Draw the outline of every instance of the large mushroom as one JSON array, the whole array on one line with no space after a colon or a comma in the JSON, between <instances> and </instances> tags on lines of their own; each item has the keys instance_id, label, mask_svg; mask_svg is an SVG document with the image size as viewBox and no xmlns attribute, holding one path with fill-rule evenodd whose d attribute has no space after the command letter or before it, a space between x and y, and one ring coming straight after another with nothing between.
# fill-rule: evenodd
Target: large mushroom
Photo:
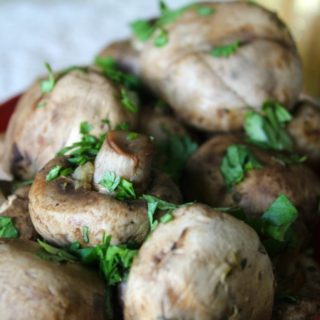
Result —
<instances>
[{"instance_id":1,"label":"large mushroom","mask_svg":"<svg viewBox=\"0 0 320 320\"><path fill-rule=\"evenodd\" d=\"M0 306L1 319L5 320L16 319L65 319L74 320L105 319L104 304L104 289L103 281L93 272L75 263L70 263L62 264L44 260L40 256L41 249L39 245L34 242L19 240L10 240L8 241L0 240L0 289L1 293Z\"/></svg>"},{"instance_id":2,"label":"large mushroom","mask_svg":"<svg viewBox=\"0 0 320 320\"><path fill-rule=\"evenodd\" d=\"M173 214L175 219L167 224L158 226L151 236L142 246L130 272L125 297L125 320L146 319L183 319L187 320L226 319L240 319L263 320L271 319L274 289L272 265L256 233L247 225L231 216L216 211L204 205L196 204L179 208Z\"/></svg>"},{"instance_id":3,"label":"large mushroom","mask_svg":"<svg viewBox=\"0 0 320 320\"><path fill-rule=\"evenodd\" d=\"M134 197L127 200L118 199L112 186L106 189L101 182L104 178L105 174L109 173L114 179L129 178L140 193L147 193L170 202L176 203L181 201L180 191L167 175L158 172L150 171L150 142L147 137L138 134L134 135L119 131L113 131L108 133L104 144L96 157L95 168L90 179L92 187L83 187L74 176L66 177L59 177L52 181L47 181L46 177L52 168L59 166L63 168L68 166L68 158L56 158L51 161L37 174L29 195L30 201L29 209L33 223L38 233L48 241L61 245L65 245L77 241L85 245L91 246L101 243L104 234L111 235L113 244L133 242L142 244L149 231L149 223L147 215L147 207L145 201ZM88 227L89 241L85 244L81 232L84 227ZM111 180L111 186L116 181Z\"/></svg>"},{"instance_id":4,"label":"large mushroom","mask_svg":"<svg viewBox=\"0 0 320 320\"><path fill-rule=\"evenodd\" d=\"M277 197L281 194L285 194L291 201L298 210L300 218L311 228L315 228L315 221L319 220L319 216L316 214L320 192L320 183L316 175L306 166L302 164L293 164L289 165L284 163L285 157L280 153L264 150L245 143L239 136L229 135L217 135L206 142L191 156L187 164L183 183L184 193L188 200L196 200L210 205L215 207L232 206L242 207L249 216L256 218L260 217ZM261 163L262 167L248 171L243 180L236 184L229 190L227 187L220 169L223 157L224 157L229 146L238 144L245 145Z\"/></svg>"},{"instance_id":5,"label":"large mushroom","mask_svg":"<svg viewBox=\"0 0 320 320\"><path fill-rule=\"evenodd\" d=\"M41 80L36 81L20 100L12 117L5 138L5 151L1 156L1 170L9 175L12 173L19 178L29 179L51 159L63 147L79 140L79 128L81 122L87 121L94 127L92 134L97 135L104 132L120 123L134 124L136 114L127 110L123 103L122 88L98 72L87 69L75 69L56 76L56 83L50 92L44 94L41 90ZM108 124L102 123L103 118L107 120Z\"/></svg>"},{"instance_id":6,"label":"large mushroom","mask_svg":"<svg viewBox=\"0 0 320 320\"><path fill-rule=\"evenodd\" d=\"M302 79L302 68L295 44L286 26L275 14L255 4L243 1L231 1L229 2L206 2L194 4L177 10L164 9L163 15L157 20L143 33L137 24L135 44L140 51L141 76L150 87L162 98L171 105L179 117L189 124L203 130L216 131L225 131L241 129L244 112L250 107L259 110L265 100L275 100L291 108L296 101L300 92ZM142 42L137 39L146 40L147 35L152 35L147 41Z\"/></svg>"}]
</instances>

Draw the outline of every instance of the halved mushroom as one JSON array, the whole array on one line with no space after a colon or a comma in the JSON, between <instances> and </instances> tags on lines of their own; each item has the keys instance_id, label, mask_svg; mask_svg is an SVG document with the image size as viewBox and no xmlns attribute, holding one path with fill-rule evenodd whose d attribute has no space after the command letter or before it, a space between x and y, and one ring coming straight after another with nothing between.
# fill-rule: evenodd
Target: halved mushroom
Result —
<instances>
[{"instance_id":1,"label":"halved mushroom","mask_svg":"<svg viewBox=\"0 0 320 320\"><path fill-rule=\"evenodd\" d=\"M139 61L139 53L131 44L130 38L124 40L116 41L111 43L102 50L98 55L100 57L110 57L114 58L118 65L121 70L132 73L132 74L139 75L140 70Z\"/></svg>"},{"instance_id":2,"label":"halved mushroom","mask_svg":"<svg viewBox=\"0 0 320 320\"><path fill-rule=\"evenodd\" d=\"M29 195L30 201L29 207L32 221L38 233L48 241L63 245L77 241L90 246L98 244L102 241L103 235L111 235L113 244L132 242L139 244L143 242L149 231L149 225L146 202L133 196L130 200L120 200L115 197L113 186L116 180L122 179L124 175L138 182L137 186L141 188L140 191L147 193L167 201L176 203L181 201L180 191L167 175L157 172L150 172L150 147L148 138L138 134L135 141L127 139L130 134L122 132L109 132L104 146L96 157L94 178L95 186L99 185L107 172L114 176L107 194L102 193L95 190L82 187L74 177L59 177L52 181L47 181L46 178L51 169L58 166L64 168L69 165L67 158L56 158L51 161L37 174ZM89 242L85 244L82 235L82 230L86 226L89 231ZM107 191L103 188L103 192Z\"/></svg>"},{"instance_id":3,"label":"halved mushroom","mask_svg":"<svg viewBox=\"0 0 320 320\"><path fill-rule=\"evenodd\" d=\"M247 225L229 215L223 214L203 205L197 204L182 207L174 212L174 220L167 224L159 225L148 240L143 244L131 269L125 294L125 319L193 319L245 319L258 320L271 319L274 288L274 282L271 263L256 233Z\"/></svg>"},{"instance_id":4,"label":"halved mushroom","mask_svg":"<svg viewBox=\"0 0 320 320\"><path fill-rule=\"evenodd\" d=\"M243 208L249 216L257 218L263 213L280 194L284 194L290 199L294 206L298 209L300 218L311 228L315 228L315 221L319 220L319 216L316 212L320 195L320 183L317 177L308 167L301 164L285 165L281 154L261 149L245 143L239 136L229 135L217 135L206 142L191 156L187 164L183 184L183 191L188 200L196 200L210 205L215 207L234 206ZM262 164L262 168L250 170L246 175L242 181L234 185L229 191L220 170L221 163L228 147L239 143L246 146Z\"/></svg>"},{"instance_id":5,"label":"halved mushroom","mask_svg":"<svg viewBox=\"0 0 320 320\"><path fill-rule=\"evenodd\" d=\"M1 293L0 306L1 319L5 320L14 319L68 319L72 320L89 319L105 319L104 312L104 288L103 281L93 272L75 263L62 264L48 261L41 259L38 255L40 251L40 246L34 242L19 240L10 240L8 241L0 240L0 289Z\"/></svg>"},{"instance_id":6,"label":"halved mushroom","mask_svg":"<svg viewBox=\"0 0 320 320\"><path fill-rule=\"evenodd\" d=\"M308 99L300 100L293 112L293 119L288 126L288 130L291 136L293 137L297 151L303 155L307 155L310 162L316 169L320 159L320 106L313 101Z\"/></svg>"},{"instance_id":7,"label":"halved mushroom","mask_svg":"<svg viewBox=\"0 0 320 320\"><path fill-rule=\"evenodd\" d=\"M293 39L283 22L273 13L257 5L243 1L197 3L174 11L172 15L166 13L153 26L155 30L151 38L144 43L139 42L140 53L141 77L160 97L171 105L179 117L189 124L203 130L216 131L227 131L241 129L244 112L250 107L259 110L265 100L273 99L291 108L299 96L302 80L302 72L301 63Z\"/></svg>"},{"instance_id":8,"label":"halved mushroom","mask_svg":"<svg viewBox=\"0 0 320 320\"><path fill-rule=\"evenodd\" d=\"M15 193L9 196L7 200L6 200L1 204L0 202L0 216L4 216L12 218L13 222L15 226L18 230L20 239L31 240L36 240L37 234L31 221L28 205L29 205L29 201L28 196L30 188L29 186L24 186L26 187L22 187L15 191Z\"/></svg>"},{"instance_id":9,"label":"halved mushroom","mask_svg":"<svg viewBox=\"0 0 320 320\"><path fill-rule=\"evenodd\" d=\"M1 163L3 171L9 174L12 172L17 176L24 179L29 179L63 147L79 140L79 128L81 122L88 121L93 127L92 134L96 135L108 131L109 126L100 122L107 118L112 128L119 123L124 123L134 124L137 115L129 111L122 105L121 88L96 71L80 69L68 72L59 76L51 92L43 94L40 87L41 80L36 81L20 100L12 117L5 138L5 151L2 155Z\"/></svg>"}]
</instances>

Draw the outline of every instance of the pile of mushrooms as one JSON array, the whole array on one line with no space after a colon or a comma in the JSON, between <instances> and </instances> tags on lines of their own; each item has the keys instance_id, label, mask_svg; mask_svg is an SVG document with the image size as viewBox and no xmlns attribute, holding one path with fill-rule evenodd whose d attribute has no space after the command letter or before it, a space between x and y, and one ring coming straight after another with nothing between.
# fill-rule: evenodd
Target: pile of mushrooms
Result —
<instances>
[{"instance_id":1,"label":"pile of mushrooms","mask_svg":"<svg viewBox=\"0 0 320 320\"><path fill-rule=\"evenodd\" d=\"M20 98L1 144L0 167L0 305L1 319L115 319L136 320L177 319L189 320L229 319L262 320L311 319L320 314L320 286L310 280L320 278L320 269L313 257L304 255L311 250L312 238L320 223L319 213L320 183L317 167L320 157L320 107L317 102L301 93L302 67L295 43L285 24L273 13L256 4L240 1L194 3L174 10L160 1L160 16L149 20L138 20L132 23L133 37L109 44L99 52L93 65L69 68L55 73L47 63L48 75L38 79ZM253 115L259 120L248 128L248 114Z\"/></svg>"}]
</instances>

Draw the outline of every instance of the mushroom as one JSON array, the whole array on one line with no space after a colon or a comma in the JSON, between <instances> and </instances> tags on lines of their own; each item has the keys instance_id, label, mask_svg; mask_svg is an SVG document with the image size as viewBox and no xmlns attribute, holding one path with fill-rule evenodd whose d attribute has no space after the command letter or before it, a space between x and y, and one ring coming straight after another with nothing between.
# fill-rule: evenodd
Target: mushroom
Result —
<instances>
[{"instance_id":1,"label":"mushroom","mask_svg":"<svg viewBox=\"0 0 320 320\"><path fill-rule=\"evenodd\" d=\"M124 122L133 125L137 115L129 111L122 105L121 88L98 72L90 70L80 70L76 69L56 76L57 80L51 92L43 94L40 88L40 80L36 81L20 100L12 117L5 138L5 151L0 162L2 166L2 170L8 174L12 172L17 176L24 179L29 179L51 159L63 147L79 140L79 128L81 122L86 121L94 127L92 134L98 135L107 131L110 127L100 121L107 118L111 127Z\"/></svg>"},{"instance_id":2,"label":"mushroom","mask_svg":"<svg viewBox=\"0 0 320 320\"><path fill-rule=\"evenodd\" d=\"M285 194L299 211L299 216L304 223L310 228L314 228L316 222L320 217L316 214L320 193L320 183L316 175L307 166L300 164L284 165L282 158L283 154L264 150L244 143L240 136L228 135L217 135L206 142L190 157L187 163L184 176L183 187L184 194L188 200L196 200L210 205L215 207L234 206L243 208L246 213L251 217L258 218L271 204L280 194ZM255 156L262 164L262 168L250 170L242 181L234 185L232 189L228 190L220 170L220 165L228 147L231 145L240 143L245 145Z\"/></svg>"},{"instance_id":3,"label":"mushroom","mask_svg":"<svg viewBox=\"0 0 320 320\"><path fill-rule=\"evenodd\" d=\"M137 48L141 47L140 56L141 77L160 97L171 105L179 117L187 123L199 129L209 131L224 131L237 130L242 127L244 113L249 107L259 110L265 100L275 100L291 108L296 101L300 92L302 80L302 68L295 44L286 26L275 14L255 4L243 1L197 3L174 11L173 14L163 15L154 26L155 30L149 40L144 43L138 42ZM201 10L206 10L206 14L201 14Z\"/></svg>"},{"instance_id":4,"label":"mushroom","mask_svg":"<svg viewBox=\"0 0 320 320\"><path fill-rule=\"evenodd\" d=\"M134 184L136 192L140 194L144 192L150 181L152 157L153 146L151 141L147 136L133 132L129 133L124 131L111 131L108 134L95 160L94 181L95 187L101 192L109 193L100 183L103 177L106 172L114 172L119 176L130 181Z\"/></svg>"},{"instance_id":5,"label":"mushroom","mask_svg":"<svg viewBox=\"0 0 320 320\"><path fill-rule=\"evenodd\" d=\"M64 264L56 263L42 259L38 256L41 249L35 242L19 240L10 240L8 241L0 240L0 289L1 293L0 306L1 319L5 320L14 319L68 319L73 320L88 319L105 319L104 314L104 288L103 281L93 272L75 263L68 263Z\"/></svg>"},{"instance_id":6,"label":"mushroom","mask_svg":"<svg viewBox=\"0 0 320 320\"><path fill-rule=\"evenodd\" d=\"M64 168L68 166L67 158L55 158L48 163L36 176L29 195L30 202L29 207L32 221L38 233L46 240L61 245L65 245L77 241L87 246L96 245L100 243L104 235L111 235L113 244L132 242L140 244L144 241L149 231L149 223L147 215L147 209L145 201L140 199L122 200L117 199L113 193L104 194L105 190L101 192L91 189L79 187L77 180L72 177L59 177L52 181L46 181L47 176L51 169L57 166ZM129 133L119 132L110 132L107 136L105 143L97 155L95 163L95 170L93 178L96 187L100 182L104 173L109 170L117 177L124 178L122 175L129 177L137 184L139 190L167 201L176 203L181 201L180 191L168 176L159 172L150 172L150 143L147 137L138 134L135 140L127 140ZM89 243L84 243L81 230L85 227L89 228Z\"/></svg>"},{"instance_id":7,"label":"mushroom","mask_svg":"<svg viewBox=\"0 0 320 320\"><path fill-rule=\"evenodd\" d=\"M258 320L271 319L274 288L274 281L271 263L257 235L249 226L229 215L218 212L204 205L194 204L182 207L173 212L174 220L169 223L158 226L141 248L137 257L132 265L125 294L125 319L194 319L245 319Z\"/></svg>"},{"instance_id":8,"label":"mushroom","mask_svg":"<svg viewBox=\"0 0 320 320\"><path fill-rule=\"evenodd\" d=\"M14 194L10 195L7 200L3 202L0 206L0 217L3 216L12 218L13 222L15 226L19 232L19 238L27 240L36 240L37 234L31 221L28 206L29 202L28 195L30 187L26 186L20 188L16 190Z\"/></svg>"},{"instance_id":9,"label":"mushroom","mask_svg":"<svg viewBox=\"0 0 320 320\"><path fill-rule=\"evenodd\" d=\"M140 70L139 61L139 53L131 44L130 39L121 40L113 42L104 48L98 55L98 57L111 57L115 59L120 69L127 72L137 75L139 75L139 68Z\"/></svg>"},{"instance_id":10,"label":"mushroom","mask_svg":"<svg viewBox=\"0 0 320 320\"><path fill-rule=\"evenodd\" d=\"M313 101L309 99L303 99L298 102L293 112L293 117L292 121L288 124L288 131L294 139L295 145L298 152L304 155L307 155L310 163L316 168L317 168L320 158L320 106Z\"/></svg>"}]
</instances>

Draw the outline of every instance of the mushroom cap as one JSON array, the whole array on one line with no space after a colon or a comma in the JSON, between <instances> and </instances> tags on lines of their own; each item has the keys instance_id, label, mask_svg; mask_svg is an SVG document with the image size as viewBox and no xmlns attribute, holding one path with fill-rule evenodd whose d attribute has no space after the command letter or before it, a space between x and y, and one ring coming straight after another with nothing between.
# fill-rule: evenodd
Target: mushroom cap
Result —
<instances>
[{"instance_id":1,"label":"mushroom cap","mask_svg":"<svg viewBox=\"0 0 320 320\"><path fill-rule=\"evenodd\" d=\"M69 244L75 241L79 242L85 246L93 246L101 243L104 235L111 235L113 244L132 242L139 244L144 241L149 231L149 225L146 202L141 200L120 201L111 196L81 187L77 189L75 180L69 177L59 177L49 182L45 180L48 173L54 166L59 165L62 167L67 167L67 162L65 158L54 158L37 174L29 194L30 201L29 206L31 218L36 230L43 238L60 246ZM179 202L181 198L180 192L176 185L166 175L158 173L153 176L147 193L171 202ZM88 227L89 233L89 243L84 243L82 232L83 227Z\"/></svg>"},{"instance_id":2,"label":"mushroom cap","mask_svg":"<svg viewBox=\"0 0 320 320\"><path fill-rule=\"evenodd\" d=\"M61 264L41 259L37 254L40 250L39 245L35 242L20 240L10 240L8 241L0 240L0 289L1 293L0 306L1 319L5 320L14 319L45 319L49 320L58 319L82 320L97 319L105 319L104 314L104 286L103 281L93 272L77 264L73 263Z\"/></svg>"},{"instance_id":3,"label":"mushroom cap","mask_svg":"<svg viewBox=\"0 0 320 320\"><path fill-rule=\"evenodd\" d=\"M172 106L179 117L189 124L200 129L208 131L227 131L241 129L244 113L249 107L259 109L266 100L276 100L290 108L296 101L300 92L302 80L302 66L294 42L288 30L275 14L257 5L246 2L233 1L231 2L200 3L185 10L173 21L164 26L170 41L164 46L159 48L154 45L154 37L143 45L140 53L141 75L147 84L161 97ZM236 52L228 57L214 57L211 53L211 49L237 42L241 43ZM211 15L201 16L196 9L200 6L204 6L215 10Z\"/></svg>"},{"instance_id":4,"label":"mushroom cap","mask_svg":"<svg viewBox=\"0 0 320 320\"><path fill-rule=\"evenodd\" d=\"M109 44L97 55L100 57L111 57L115 59L120 69L133 74L138 75L140 71L139 60L139 53L131 44L131 39L123 39L125 40L116 41Z\"/></svg>"},{"instance_id":5,"label":"mushroom cap","mask_svg":"<svg viewBox=\"0 0 320 320\"><path fill-rule=\"evenodd\" d=\"M224 318L262 320L271 318L274 288L272 266L268 256L265 252L256 233L247 225L229 215L220 213L204 205L197 204L182 207L174 212L174 220L169 223L158 226L141 248L138 255L133 264L130 272L125 295L125 319L183 319L187 320L224 319Z\"/></svg>"},{"instance_id":6,"label":"mushroom cap","mask_svg":"<svg viewBox=\"0 0 320 320\"><path fill-rule=\"evenodd\" d=\"M2 156L1 162L5 172L12 172L24 179L29 179L49 161L62 148L80 140L79 126L81 122L86 121L93 126L92 135L98 135L107 131L109 126L101 123L102 119L109 119L111 126L125 122L131 124L135 122L136 115L126 110L121 104L120 89L112 82L97 72L90 70L86 71L74 70L60 77L51 92L43 95L40 89L40 80L36 81L20 100L12 117L5 138L5 152ZM44 104L40 109L39 104Z\"/></svg>"},{"instance_id":7,"label":"mushroom cap","mask_svg":"<svg viewBox=\"0 0 320 320\"><path fill-rule=\"evenodd\" d=\"M186 167L183 184L183 191L188 200L196 200L215 207L222 207L235 206L243 208L246 213L252 217L260 217L261 215L280 194L285 194L299 211L299 215L308 227L314 227L314 223L319 219L316 210L320 193L320 182L316 175L306 166L302 164L285 166L277 160L277 153L270 151L266 151L245 143L240 137L232 135L217 135L206 142L189 158ZM221 162L226 151L230 145L239 143L245 144L262 163L263 167L259 169L254 169L247 172L244 180L234 186L232 190L228 191L221 173L220 168Z\"/></svg>"}]
</instances>

